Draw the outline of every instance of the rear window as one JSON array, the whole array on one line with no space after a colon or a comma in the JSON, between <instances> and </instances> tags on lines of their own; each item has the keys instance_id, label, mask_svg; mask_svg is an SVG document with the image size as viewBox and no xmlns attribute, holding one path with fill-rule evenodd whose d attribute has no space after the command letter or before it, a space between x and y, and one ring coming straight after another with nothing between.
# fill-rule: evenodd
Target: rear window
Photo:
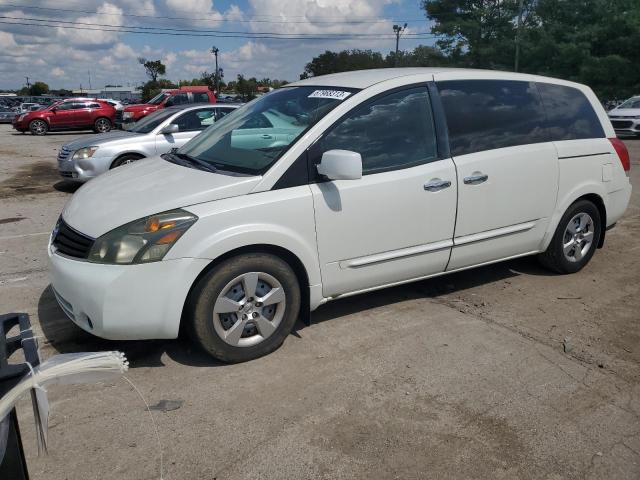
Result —
<instances>
[{"instance_id":1,"label":"rear window","mask_svg":"<svg viewBox=\"0 0 640 480\"><path fill-rule=\"evenodd\" d=\"M591 104L582 92L576 88L554 84L538 83L537 85L540 92L548 120L548 129L551 140L557 141L577 139L604 138L605 134L601 124Z\"/></svg>"},{"instance_id":2,"label":"rear window","mask_svg":"<svg viewBox=\"0 0 640 480\"><path fill-rule=\"evenodd\" d=\"M534 83L521 81L483 80L458 80L441 82L437 84L447 119L451 152L453 156L488 150L549 141L544 127L546 120L539 94Z\"/></svg>"}]
</instances>

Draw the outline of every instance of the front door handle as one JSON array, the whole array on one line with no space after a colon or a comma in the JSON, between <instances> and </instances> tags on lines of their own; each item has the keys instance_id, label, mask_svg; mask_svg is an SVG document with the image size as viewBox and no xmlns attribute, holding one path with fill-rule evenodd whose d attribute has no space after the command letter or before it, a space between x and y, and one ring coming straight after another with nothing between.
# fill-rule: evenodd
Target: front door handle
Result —
<instances>
[{"instance_id":1,"label":"front door handle","mask_svg":"<svg viewBox=\"0 0 640 480\"><path fill-rule=\"evenodd\" d=\"M438 178L435 178L424 184L424 190L434 192L447 188L451 186L451 181L446 180L442 180Z\"/></svg>"},{"instance_id":2,"label":"front door handle","mask_svg":"<svg viewBox=\"0 0 640 480\"><path fill-rule=\"evenodd\" d=\"M264 139L273 139L273 136L268 134L263 134L260 136Z\"/></svg>"},{"instance_id":3,"label":"front door handle","mask_svg":"<svg viewBox=\"0 0 640 480\"><path fill-rule=\"evenodd\" d=\"M465 184L473 185L480 184L488 180L488 175L478 171L474 171L471 176L466 177L465 176L463 180Z\"/></svg>"}]
</instances>

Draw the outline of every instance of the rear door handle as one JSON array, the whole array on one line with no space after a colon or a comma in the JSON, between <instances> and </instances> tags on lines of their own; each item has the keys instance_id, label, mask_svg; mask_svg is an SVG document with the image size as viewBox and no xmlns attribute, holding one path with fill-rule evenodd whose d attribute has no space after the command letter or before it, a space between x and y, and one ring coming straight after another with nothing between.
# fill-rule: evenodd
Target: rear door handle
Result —
<instances>
[{"instance_id":1,"label":"rear door handle","mask_svg":"<svg viewBox=\"0 0 640 480\"><path fill-rule=\"evenodd\" d=\"M465 184L473 185L480 184L488 180L488 175L481 172L475 171L477 172L473 172L471 176L466 177L465 176L463 180Z\"/></svg>"},{"instance_id":2,"label":"rear door handle","mask_svg":"<svg viewBox=\"0 0 640 480\"><path fill-rule=\"evenodd\" d=\"M451 186L451 181L446 180L442 180L438 178L435 178L424 184L424 190L434 192L447 188Z\"/></svg>"}]
</instances>

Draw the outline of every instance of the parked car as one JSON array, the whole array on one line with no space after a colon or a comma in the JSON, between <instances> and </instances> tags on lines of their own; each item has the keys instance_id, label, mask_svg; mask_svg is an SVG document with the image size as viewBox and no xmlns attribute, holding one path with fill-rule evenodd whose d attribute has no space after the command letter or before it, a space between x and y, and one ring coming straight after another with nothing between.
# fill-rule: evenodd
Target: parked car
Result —
<instances>
[{"instance_id":1,"label":"parked car","mask_svg":"<svg viewBox=\"0 0 640 480\"><path fill-rule=\"evenodd\" d=\"M620 105L608 112L609 117L616 132L619 136L640 136L640 95L627 100Z\"/></svg>"},{"instance_id":2,"label":"parked car","mask_svg":"<svg viewBox=\"0 0 640 480\"><path fill-rule=\"evenodd\" d=\"M312 310L333 299L529 255L537 255L544 266L563 275L580 271L603 244L606 230L614 226L627 207L631 194L629 154L590 87L540 76L480 70L423 68L356 71L311 78L290 84L242 107L174 152L112 170L79 189L65 207L48 243L53 289L60 306L78 326L98 336L113 339L176 338L182 325L208 353L226 362L244 361L269 353L282 344L303 309ZM278 139L278 126L264 126L263 135L272 135L273 144L233 144L237 131L273 116L289 119L298 132Z\"/></svg>"},{"instance_id":3,"label":"parked car","mask_svg":"<svg viewBox=\"0 0 640 480\"><path fill-rule=\"evenodd\" d=\"M177 89L164 90L145 104L139 104L127 105L122 111L118 113L116 124L119 128L129 129L133 123L143 118L153 112L166 107L189 104L200 103L216 103L216 98L213 91L206 86L184 86Z\"/></svg>"},{"instance_id":4,"label":"parked car","mask_svg":"<svg viewBox=\"0 0 640 480\"><path fill-rule=\"evenodd\" d=\"M55 103L44 109L21 114L14 119L13 125L16 130L23 132L29 131L35 135L45 135L48 131L61 130L81 130L92 129L98 133L105 133L111 130L115 118L116 110L107 103L96 100L83 100L71 99Z\"/></svg>"},{"instance_id":5,"label":"parked car","mask_svg":"<svg viewBox=\"0 0 640 480\"><path fill-rule=\"evenodd\" d=\"M21 103L18 108L18 109L17 113L21 114L25 113L39 109L41 105L37 103Z\"/></svg>"},{"instance_id":6,"label":"parked car","mask_svg":"<svg viewBox=\"0 0 640 480\"><path fill-rule=\"evenodd\" d=\"M13 111L5 107L4 107L0 109L0 123L12 123L15 116L16 116L16 112Z\"/></svg>"},{"instance_id":7,"label":"parked car","mask_svg":"<svg viewBox=\"0 0 640 480\"><path fill-rule=\"evenodd\" d=\"M57 157L59 174L64 178L81 182L89 180L113 168L148 157L165 153L184 144L203 130L238 107L238 105L213 106L205 104L196 106L179 106L166 108L151 114L138 122L128 131L115 131L98 136L84 137L62 146Z\"/></svg>"}]
</instances>

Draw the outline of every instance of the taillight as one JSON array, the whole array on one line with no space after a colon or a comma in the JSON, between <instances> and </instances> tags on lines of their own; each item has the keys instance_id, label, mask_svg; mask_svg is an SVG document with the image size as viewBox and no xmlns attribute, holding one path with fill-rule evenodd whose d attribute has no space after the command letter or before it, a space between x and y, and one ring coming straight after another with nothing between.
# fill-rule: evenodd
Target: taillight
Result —
<instances>
[{"instance_id":1,"label":"taillight","mask_svg":"<svg viewBox=\"0 0 640 480\"><path fill-rule=\"evenodd\" d=\"M625 172L629 172L631 167L630 156L627 148L623 141L618 138L609 138L609 140L615 149L619 159Z\"/></svg>"}]
</instances>

